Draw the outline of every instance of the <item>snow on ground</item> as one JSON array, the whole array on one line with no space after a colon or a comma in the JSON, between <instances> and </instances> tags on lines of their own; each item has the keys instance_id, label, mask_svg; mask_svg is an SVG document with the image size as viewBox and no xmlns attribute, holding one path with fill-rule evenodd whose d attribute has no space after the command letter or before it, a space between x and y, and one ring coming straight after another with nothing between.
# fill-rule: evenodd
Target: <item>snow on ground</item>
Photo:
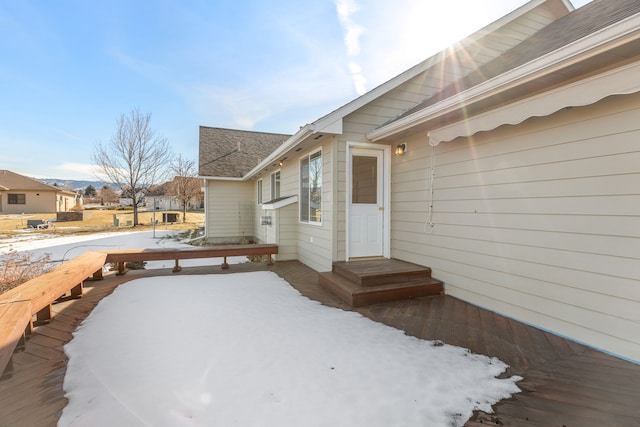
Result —
<instances>
[{"instance_id":1,"label":"snow on ground","mask_svg":"<svg viewBox=\"0 0 640 427\"><path fill-rule=\"evenodd\" d=\"M67 261L89 250L107 250L145 248L194 248L186 243L178 241L175 237L178 233L174 231L156 230L154 239L154 231L134 232L123 232L88 234L82 234L63 237L39 234L39 239L26 239L22 236L18 239L8 239L0 240L0 255L13 250L17 252L28 252L34 257L39 257L45 254L50 254L52 262L57 265L63 261ZM214 265L221 265L223 258L206 259L181 260L179 264L183 267ZM172 268L175 264L175 260L163 261L148 261L145 268L149 269L158 268ZM231 264L244 262L248 261L246 257L228 257L227 261Z\"/></svg>"},{"instance_id":2,"label":"snow on ground","mask_svg":"<svg viewBox=\"0 0 640 427\"><path fill-rule=\"evenodd\" d=\"M521 378L497 379L507 366L497 359L471 353L464 349L407 336L401 331L372 321L358 314L324 306L303 296L271 271L225 275L160 277L139 279L121 286L99 304L81 325L65 348L69 361L63 388L69 401L58 426L152 425L157 426L350 426L462 426L475 409L489 411L492 404L519 391L515 383Z\"/></svg>"}]
</instances>

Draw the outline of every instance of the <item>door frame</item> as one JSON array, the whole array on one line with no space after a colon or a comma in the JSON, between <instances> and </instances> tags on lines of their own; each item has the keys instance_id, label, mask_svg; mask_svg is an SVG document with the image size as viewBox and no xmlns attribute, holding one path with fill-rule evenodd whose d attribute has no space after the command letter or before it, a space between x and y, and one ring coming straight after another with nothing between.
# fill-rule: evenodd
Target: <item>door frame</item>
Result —
<instances>
[{"instance_id":1,"label":"door frame","mask_svg":"<svg viewBox=\"0 0 640 427\"><path fill-rule=\"evenodd\" d=\"M346 147L346 175L345 184L346 188L345 211L345 248L346 260L350 261L350 223L349 225L352 186L351 187L352 180L351 159L353 149L366 149L382 151L382 164L383 224L383 230L382 237L383 241L382 254L383 258L390 258L390 195L391 147L387 145L356 142L347 142Z\"/></svg>"}]
</instances>

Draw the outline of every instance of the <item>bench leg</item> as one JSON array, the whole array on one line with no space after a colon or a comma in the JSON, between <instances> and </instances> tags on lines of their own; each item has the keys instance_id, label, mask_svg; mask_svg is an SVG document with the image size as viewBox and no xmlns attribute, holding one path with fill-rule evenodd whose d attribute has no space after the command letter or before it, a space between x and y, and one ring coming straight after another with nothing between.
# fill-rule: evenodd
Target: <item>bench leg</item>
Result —
<instances>
[{"instance_id":1,"label":"bench leg","mask_svg":"<svg viewBox=\"0 0 640 427\"><path fill-rule=\"evenodd\" d=\"M272 255L271 254L267 254L267 265L273 265Z\"/></svg>"},{"instance_id":2,"label":"bench leg","mask_svg":"<svg viewBox=\"0 0 640 427\"><path fill-rule=\"evenodd\" d=\"M225 270L229 268L229 266L227 262L227 258L228 257L224 256L224 260L222 265L221 266L222 269Z\"/></svg>"},{"instance_id":3,"label":"bench leg","mask_svg":"<svg viewBox=\"0 0 640 427\"><path fill-rule=\"evenodd\" d=\"M23 333L16 346L14 350L14 352L24 351L26 347L26 333Z\"/></svg>"},{"instance_id":4,"label":"bench leg","mask_svg":"<svg viewBox=\"0 0 640 427\"><path fill-rule=\"evenodd\" d=\"M71 289L71 297L74 298L78 298L82 297L83 293L83 282L80 282L80 283Z\"/></svg>"},{"instance_id":5,"label":"bench leg","mask_svg":"<svg viewBox=\"0 0 640 427\"><path fill-rule=\"evenodd\" d=\"M12 362L13 357L10 357L3 372L0 375L0 381L6 380L11 378L14 370L13 367L13 360Z\"/></svg>"},{"instance_id":6,"label":"bench leg","mask_svg":"<svg viewBox=\"0 0 640 427\"><path fill-rule=\"evenodd\" d=\"M25 328L25 336L27 339L29 338L33 335L34 329L33 323L33 319L31 318L29 321L28 325Z\"/></svg>"},{"instance_id":7,"label":"bench leg","mask_svg":"<svg viewBox=\"0 0 640 427\"><path fill-rule=\"evenodd\" d=\"M88 280L94 281L103 280L103 272L102 268L93 273L93 274Z\"/></svg>"},{"instance_id":8,"label":"bench leg","mask_svg":"<svg viewBox=\"0 0 640 427\"><path fill-rule=\"evenodd\" d=\"M125 262L118 262L118 272L115 274L119 275L123 275L127 273L127 269L125 267Z\"/></svg>"},{"instance_id":9,"label":"bench leg","mask_svg":"<svg viewBox=\"0 0 640 427\"><path fill-rule=\"evenodd\" d=\"M42 309L36 313L36 323L41 324L50 322L52 317L52 308L50 303L49 305Z\"/></svg>"},{"instance_id":10,"label":"bench leg","mask_svg":"<svg viewBox=\"0 0 640 427\"><path fill-rule=\"evenodd\" d=\"M172 272L177 273L175 272L180 272L182 269L179 264L179 260L177 258L175 261L175 265L173 269L172 268Z\"/></svg>"}]
</instances>

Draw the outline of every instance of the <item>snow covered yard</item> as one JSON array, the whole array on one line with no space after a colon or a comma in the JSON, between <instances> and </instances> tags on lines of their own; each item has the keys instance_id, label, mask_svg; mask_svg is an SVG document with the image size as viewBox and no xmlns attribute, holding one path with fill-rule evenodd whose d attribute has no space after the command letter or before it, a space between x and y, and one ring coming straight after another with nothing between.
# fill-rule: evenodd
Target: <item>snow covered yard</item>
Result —
<instances>
[{"instance_id":1,"label":"snow covered yard","mask_svg":"<svg viewBox=\"0 0 640 427\"><path fill-rule=\"evenodd\" d=\"M170 426L214 425L221 426L460 426L470 417L474 409L490 410L490 405L519 391L515 384L520 378L496 379L507 367L499 360L472 354L465 349L408 337L403 332L367 319L358 314L324 306L301 295L286 282L270 271L225 275L146 278L128 282L100 303L76 332L73 339L65 348L69 361L64 386L69 402L59 422L60 426L141 425Z\"/></svg>"},{"instance_id":2,"label":"snow covered yard","mask_svg":"<svg viewBox=\"0 0 640 427\"><path fill-rule=\"evenodd\" d=\"M138 279L121 286L96 307L74 334L74 338L65 348L69 361L64 387L69 402L59 422L59 426L143 425L168 426L218 425L222 426L462 426L476 408L488 412L491 405L519 391L516 384L520 378L497 379L507 366L497 359L473 354L462 348L421 340L352 312L327 307L305 297L272 272L259 272L201 276L172 276ZM49 252L54 260L66 260L92 249L188 247L162 231L153 239L151 232L118 233L0 243L0 255L10 250L29 251L35 256ZM221 259L184 260L186 265L218 265ZM148 262L147 268L171 268L172 261ZM229 262L247 262L243 256Z\"/></svg>"}]
</instances>

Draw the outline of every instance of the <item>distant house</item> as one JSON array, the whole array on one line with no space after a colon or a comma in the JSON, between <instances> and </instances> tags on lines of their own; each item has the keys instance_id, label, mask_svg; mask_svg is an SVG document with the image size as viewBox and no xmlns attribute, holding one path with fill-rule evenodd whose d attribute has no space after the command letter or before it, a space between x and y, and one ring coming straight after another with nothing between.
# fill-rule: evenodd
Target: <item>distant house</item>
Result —
<instances>
[{"instance_id":1,"label":"distant house","mask_svg":"<svg viewBox=\"0 0 640 427\"><path fill-rule=\"evenodd\" d=\"M595 0L576 10L568 0L532 0L499 20L312 123L270 147L263 135L228 130L216 133L219 140L213 144L202 127L200 137L200 175L206 179L206 237L211 240L234 236L280 245L279 259L296 259L320 272L329 271L335 261L355 261L364 257L394 258L431 267L434 277L444 281L446 294L640 363L640 2L636 0ZM245 145L264 151L253 158L240 156Z\"/></svg>"},{"instance_id":2,"label":"distant house","mask_svg":"<svg viewBox=\"0 0 640 427\"><path fill-rule=\"evenodd\" d=\"M24 176L7 170L0 170L0 213L52 213L69 211L77 205L82 205L82 197L72 191L68 191Z\"/></svg>"}]
</instances>

